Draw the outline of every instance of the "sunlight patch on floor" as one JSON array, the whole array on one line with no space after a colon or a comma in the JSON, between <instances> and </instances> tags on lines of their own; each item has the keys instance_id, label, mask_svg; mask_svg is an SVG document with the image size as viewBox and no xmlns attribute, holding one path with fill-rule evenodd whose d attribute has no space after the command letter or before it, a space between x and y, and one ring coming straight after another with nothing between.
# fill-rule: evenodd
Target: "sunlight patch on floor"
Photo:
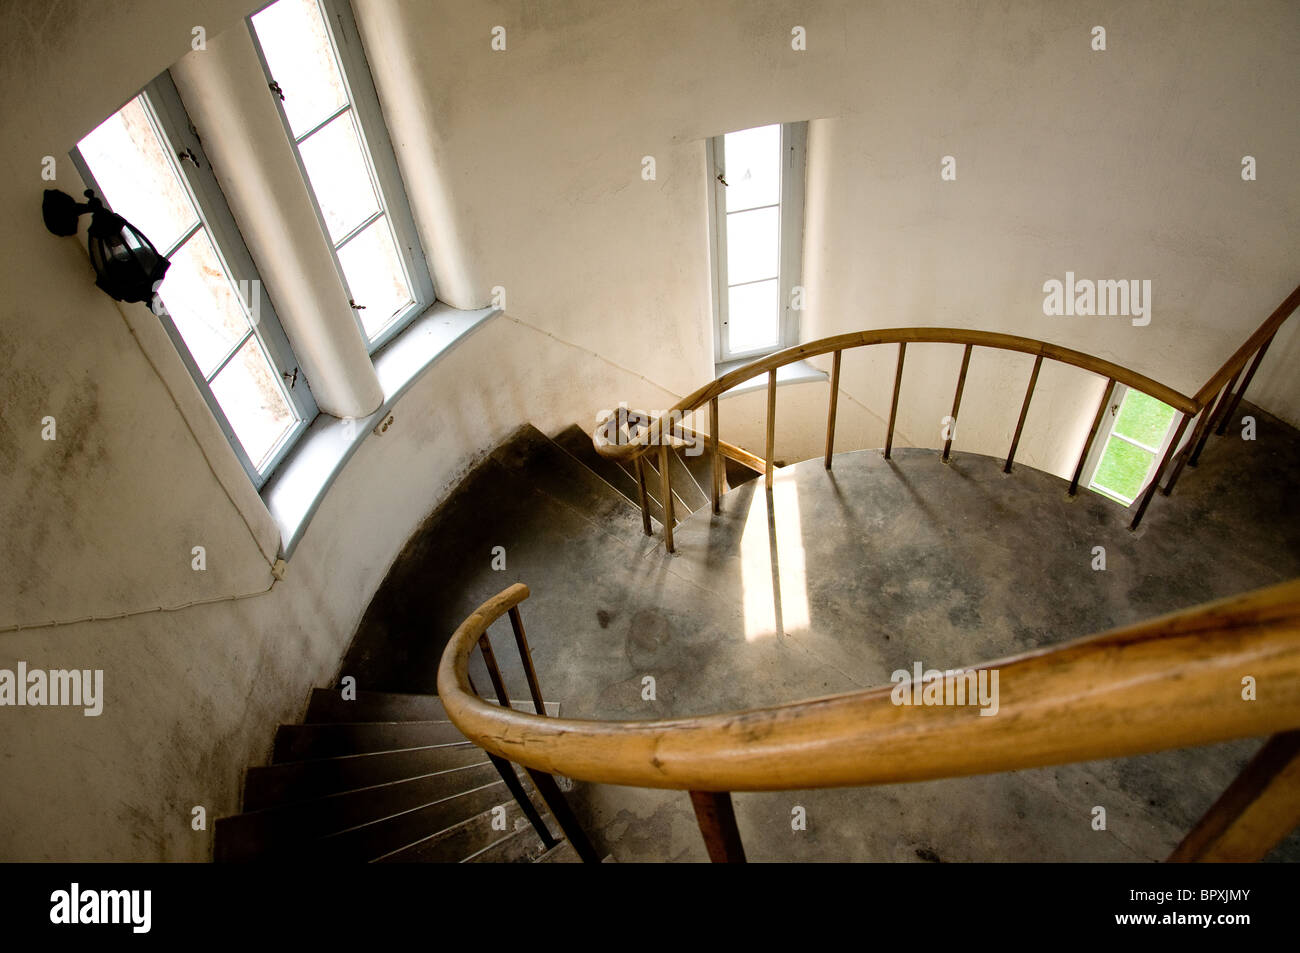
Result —
<instances>
[{"instance_id":1,"label":"sunlight patch on floor","mask_svg":"<svg viewBox=\"0 0 1300 953\"><path fill-rule=\"evenodd\" d=\"M777 478L772 489L752 501L741 540L742 584L745 636L747 641L806 630L810 623L805 564L797 485L795 480Z\"/></svg>"}]
</instances>

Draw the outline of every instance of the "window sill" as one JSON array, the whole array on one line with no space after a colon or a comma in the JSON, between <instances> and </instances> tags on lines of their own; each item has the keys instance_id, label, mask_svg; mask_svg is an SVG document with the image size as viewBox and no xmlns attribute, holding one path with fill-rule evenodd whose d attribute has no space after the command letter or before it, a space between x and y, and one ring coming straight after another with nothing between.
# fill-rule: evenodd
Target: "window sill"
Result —
<instances>
[{"instance_id":1,"label":"window sill","mask_svg":"<svg viewBox=\"0 0 1300 953\"><path fill-rule=\"evenodd\" d=\"M805 359L777 368L777 387L782 385L829 380L828 374L818 369ZM749 380L736 385L719 396L723 399L767 388L767 374L761 374ZM715 379L752 361L756 358L750 358L741 360L726 362L715 365Z\"/></svg>"},{"instance_id":2,"label":"window sill","mask_svg":"<svg viewBox=\"0 0 1300 953\"><path fill-rule=\"evenodd\" d=\"M495 307L465 312L437 302L373 355L373 363L384 394L382 405L368 417L346 420L322 413L315 418L263 488L261 496L281 534L280 555L286 559L291 556L332 483L374 428L383 422L401 396L433 365L500 310Z\"/></svg>"}]
</instances>

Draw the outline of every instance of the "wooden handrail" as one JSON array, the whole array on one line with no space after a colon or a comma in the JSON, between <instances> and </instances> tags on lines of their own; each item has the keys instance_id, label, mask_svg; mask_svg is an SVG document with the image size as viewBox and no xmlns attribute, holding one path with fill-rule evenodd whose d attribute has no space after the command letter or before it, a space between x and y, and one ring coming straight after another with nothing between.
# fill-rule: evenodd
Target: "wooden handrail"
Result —
<instances>
[{"instance_id":1,"label":"wooden handrail","mask_svg":"<svg viewBox=\"0 0 1300 953\"><path fill-rule=\"evenodd\" d=\"M592 434L597 451L609 458L630 460L647 452L661 440L664 419L674 414L681 415L692 413L737 385L786 365L818 355L878 344L941 343L1009 350L1043 357L1083 369L1141 391L1189 415L1201 410L1197 400L1146 376L1105 359L1040 340L1015 335L969 329L932 327L866 330L833 336L789 347L735 369L708 383L680 400L662 416L650 420L632 443L611 443L600 438L609 421L601 421Z\"/></svg>"},{"instance_id":2,"label":"wooden handrail","mask_svg":"<svg viewBox=\"0 0 1300 953\"><path fill-rule=\"evenodd\" d=\"M889 686L741 712L657 721L592 721L546 718L518 608L530 590L517 583L485 602L452 635L438 667L438 690L451 722L492 757L522 764L585 861L596 857L551 776L557 774L592 782L688 790L712 860L745 860L729 793L899 783L1006 771L1137 754L1267 734L1277 735L1177 849L1172 859L1258 859L1294 825L1294 796L1300 789L1300 579L1062 645L935 676L934 682ZM1115 385L1123 383L1173 407L1180 420L1130 523L1135 530L1176 453L1180 459L1164 489L1168 494L1184 463L1194 464L1214 417L1230 418L1278 329L1300 303L1299 286L1193 398L1107 360L1020 336L950 328L887 329L839 335L786 349L736 369L689 395L657 419L638 413L635 437L621 415L616 443L607 439L614 416L601 421L592 438L601 455L635 462L644 530L651 533L643 455L657 446L666 548L672 552L673 500L668 456L674 444L701 436L679 422L684 414L709 406L712 512L718 513L724 455L773 479L777 368L817 354L834 353L824 463L831 468L842 350L897 342L898 359L884 456L889 457L908 342L965 345L950 416L955 426L974 346L1033 353L1035 360L1004 469L1010 471L1044 357L1104 376L1108 383L1069 486L1073 495ZM767 373L766 454L762 460L718 438L718 399L727 389ZM537 714L513 711L487 636L488 626L508 612ZM470 656L480 647L501 707L478 698L469 677ZM903 704L899 692L927 702L939 687L939 704ZM1178 444L1192 418L1198 426L1181 454ZM979 684L978 699L952 703ZM949 435L942 450L946 462L953 442ZM1239 390L1232 389L1253 356Z\"/></svg>"},{"instance_id":3,"label":"wooden handrail","mask_svg":"<svg viewBox=\"0 0 1300 953\"><path fill-rule=\"evenodd\" d=\"M603 419L591 435L597 451L604 456L635 463L642 486L641 508L644 531L651 535L650 516L644 490L642 457L653 447L660 447L662 494L667 502L663 536L667 551L673 552L673 521L671 517L671 481L665 459L669 446L685 433L700 436L680 424L684 416L709 405L711 435L707 438L713 465L712 512L720 512L720 455L728 456L764 474L766 487L771 488L774 476L777 369L788 364L829 352L833 357L824 467L831 469L842 353L845 349L888 343L898 343L897 362L883 455L890 460L908 342L959 344L965 347L948 426L955 427L973 348L977 346L1035 354L1033 369L1004 469L1009 474L1044 357L1106 377L1107 385L1070 481L1069 494L1074 496L1117 383L1138 390L1172 407L1179 416L1174 437L1147 480L1129 527L1136 531L1164 476L1169 475L1162 491L1168 496L1185 466L1195 466L1214 420L1218 420L1218 434L1223 434L1281 324L1300 306L1299 285L1192 398L1114 362L1035 339L1001 333L951 328L893 328L842 334L787 348L735 369L688 395L658 418L636 412L637 434L622 431L623 417L618 418L620 440L607 440L614 415ZM763 460L718 439L718 398L729 389L763 374L767 375L766 443ZM949 460L953 439L950 429L943 443L942 461ZM1179 444L1192 419L1199 418L1186 447ZM1242 378L1247 360L1251 365Z\"/></svg>"},{"instance_id":4,"label":"wooden handrail","mask_svg":"<svg viewBox=\"0 0 1300 953\"><path fill-rule=\"evenodd\" d=\"M740 712L656 721L597 721L549 718L490 705L471 692L468 676L469 654L492 622L528 596L528 587L518 583L484 603L455 631L442 656L437 682L449 718L471 741L492 753L533 769L593 782L697 791L758 791L886 784L1007 771L1198 745L1300 729L1300 583L1299 579L1077 641L973 667L999 672L998 714L985 718L978 707L898 705L891 686ZM1249 676L1259 688L1257 700L1243 700L1243 679Z\"/></svg>"}]
</instances>

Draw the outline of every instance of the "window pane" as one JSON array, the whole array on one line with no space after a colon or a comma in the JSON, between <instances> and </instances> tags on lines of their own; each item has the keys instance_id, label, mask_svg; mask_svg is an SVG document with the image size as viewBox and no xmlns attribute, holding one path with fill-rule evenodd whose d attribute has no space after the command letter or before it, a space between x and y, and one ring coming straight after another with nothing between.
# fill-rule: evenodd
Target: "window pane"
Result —
<instances>
[{"instance_id":1,"label":"window pane","mask_svg":"<svg viewBox=\"0 0 1300 953\"><path fill-rule=\"evenodd\" d=\"M1136 497L1154 460L1154 455L1130 443L1112 436L1109 441L1092 480L1093 484L1097 484L1131 501Z\"/></svg>"},{"instance_id":2,"label":"window pane","mask_svg":"<svg viewBox=\"0 0 1300 953\"><path fill-rule=\"evenodd\" d=\"M99 186L108 205L138 228L163 254L197 222L197 215L189 195L176 173L148 118L139 96L81 140L78 147Z\"/></svg>"},{"instance_id":3,"label":"window pane","mask_svg":"<svg viewBox=\"0 0 1300 953\"><path fill-rule=\"evenodd\" d=\"M253 16L252 21L272 76L282 89L285 97L283 104L289 124L296 139L348 102L345 86L316 0L280 0Z\"/></svg>"},{"instance_id":4,"label":"window pane","mask_svg":"<svg viewBox=\"0 0 1300 953\"><path fill-rule=\"evenodd\" d=\"M732 285L779 276L779 208L767 208L727 215L727 284Z\"/></svg>"},{"instance_id":5,"label":"window pane","mask_svg":"<svg viewBox=\"0 0 1300 953\"><path fill-rule=\"evenodd\" d=\"M372 339L389 324L394 316L408 307L414 300L404 274L386 217L381 217L338 251L340 263L355 302L366 307L358 312L368 337Z\"/></svg>"},{"instance_id":6,"label":"window pane","mask_svg":"<svg viewBox=\"0 0 1300 953\"><path fill-rule=\"evenodd\" d=\"M779 280L774 279L728 289L728 344L730 352L739 353L766 347L773 347L779 343Z\"/></svg>"},{"instance_id":7,"label":"window pane","mask_svg":"<svg viewBox=\"0 0 1300 953\"><path fill-rule=\"evenodd\" d=\"M726 210L730 212L779 203L780 192L780 154L781 128L779 123L728 134L724 138L724 151Z\"/></svg>"},{"instance_id":8,"label":"window pane","mask_svg":"<svg viewBox=\"0 0 1300 953\"><path fill-rule=\"evenodd\" d=\"M257 338L253 335L212 382L212 391L256 469L261 470L284 437L294 426L296 419L282 391L279 378L267 359Z\"/></svg>"},{"instance_id":9,"label":"window pane","mask_svg":"<svg viewBox=\"0 0 1300 953\"><path fill-rule=\"evenodd\" d=\"M249 323L243 306L204 229L196 233L173 257L171 266L159 290L162 301L205 378L209 376L249 330Z\"/></svg>"},{"instance_id":10,"label":"window pane","mask_svg":"<svg viewBox=\"0 0 1300 953\"><path fill-rule=\"evenodd\" d=\"M1129 389L1114 427L1114 431L1146 445L1157 448L1162 444L1175 415L1175 409L1137 390Z\"/></svg>"},{"instance_id":11,"label":"window pane","mask_svg":"<svg viewBox=\"0 0 1300 953\"><path fill-rule=\"evenodd\" d=\"M350 109L301 143L300 151L307 174L326 222L332 242L338 241L380 209L379 205L357 133L353 115Z\"/></svg>"}]
</instances>

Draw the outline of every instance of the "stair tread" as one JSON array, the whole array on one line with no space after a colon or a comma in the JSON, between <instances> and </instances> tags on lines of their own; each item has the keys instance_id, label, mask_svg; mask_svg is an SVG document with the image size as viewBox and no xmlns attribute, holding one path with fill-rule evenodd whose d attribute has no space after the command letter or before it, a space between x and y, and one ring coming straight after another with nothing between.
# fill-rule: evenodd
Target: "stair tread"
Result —
<instances>
[{"instance_id":1,"label":"stair tread","mask_svg":"<svg viewBox=\"0 0 1300 953\"><path fill-rule=\"evenodd\" d=\"M580 856L570 842L566 839L545 853L537 859L536 863L582 863Z\"/></svg>"},{"instance_id":2,"label":"stair tread","mask_svg":"<svg viewBox=\"0 0 1300 953\"><path fill-rule=\"evenodd\" d=\"M643 458L647 491L656 517L662 524L663 520L661 503L662 487L657 458L654 454L648 454ZM694 511L682 497L676 480L673 487L674 526L680 523ZM628 469L634 473L635 464L627 464Z\"/></svg>"},{"instance_id":3,"label":"stair tread","mask_svg":"<svg viewBox=\"0 0 1300 953\"><path fill-rule=\"evenodd\" d=\"M594 447L591 436L585 432L575 423L556 434L553 439L560 447L593 472L617 491L629 501L639 507L639 491L636 479L614 460L601 456Z\"/></svg>"},{"instance_id":4,"label":"stair tread","mask_svg":"<svg viewBox=\"0 0 1300 953\"><path fill-rule=\"evenodd\" d=\"M530 428L514 440L498 448L492 454L493 461L512 472L523 473L532 488L564 505L610 534L638 542L643 538L639 510L629 499L535 428Z\"/></svg>"},{"instance_id":5,"label":"stair tread","mask_svg":"<svg viewBox=\"0 0 1300 953\"><path fill-rule=\"evenodd\" d=\"M494 785L505 787L492 763L483 763L353 791L344 792L294 804L272 807L219 819L215 825L218 860L248 859L270 853L283 853L305 842L364 827L373 823L445 802L451 804L462 795Z\"/></svg>"},{"instance_id":6,"label":"stair tread","mask_svg":"<svg viewBox=\"0 0 1300 953\"><path fill-rule=\"evenodd\" d=\"M408 863L461 862L490 846L506 833L493 827L496 809L501 807L508 832L517 830L521 822L531 828L519 805L506 791L504 797L476 814L440 830L425 833L375 859L378 863Z\"/></svg>"},{"instance_id":7,"label":"stair tread","mask_svg":"<svg viewBox=\"0 0 1300 953\"><path fill-rule=\"evenodd\" d=\"M683 451L679 451L682 461L707 499L711 502L712 470L712 463L708 452L706 443L704 452L694 456L687 454ZM729 488L725 478L725 466L724 468L722 489L723 493Z\"/></svg>"},{"instance_id":8,"label":"stair tread","mask_svg":"<svg viewBox=\"0 0 1300 953\"><path fill-rule=\"evenodd\" d=\"M686 504L694 512L709 505L710 501L709 496L698 482L684 460L684 450L675 447L669 454L669 468L674 494Z\"/></svg>"},{"instance_id":9,"label":"stair tread","mask_svg":"<svg viewBox=\"0 0 1300 953\"><path fill-rule=\"evenodd\" d=\"M533 862L544 854L546 849L540 837L530 824L525 821L523 826L503 834L498 840L463 859L461 863L526 863Z\"/></svg>"},{"instance_id":10,"label":"stair tread","mask_svg":"<svg viewBox=\"0 0 1300 953\"><path fill-rule=\"evenodd\" d=\"M445 709L440 699L435 695L368 691L358 691L354 700L344 700L339 689L316 688L312 691L304 723L406 721L446 720Z\"/></svg>"},{"instance_id":11,"label":"stair tread","mask_svg":"<svg viewBox=\"0 0 1300 953\"><path fill-rule=\"evenodd\" d=\"M390 722L328 723L304 725L283 725L277 730L273 747L272 764L354 754L393 751L461 743L467 741L449 721L420 721L416 722Z\"/></svg>"},{"instance_id":12,"label":"stair tread","mask_svg":"<svg viewBox=\"0 0 1300 953\"><path fill-rule=\"evenodd\" d=\"M467 740L458 744L348 755L249 768L245 776L243 810L252 811L420 776L442 770L488 762L486 754Z\"/></svg>"},{"instance_id":13,"label":"stair tread","mask_svg":"<svg viewBox=\"0 0 1300 953\"><path fill-rule=\"evenodd\" d=\"M494 806L505 806L508 812L519 811L503 781L498 778L493 784L463 793L454 798L420 807L408 812L331 835L306 845L301 853L339 862L358 861L402 862L411 861L440 861L455 862L482 846L485 841L471 848L476 833L481 836L484 832L466 823L481 817Z\"/></svg>"}]
</instances>

